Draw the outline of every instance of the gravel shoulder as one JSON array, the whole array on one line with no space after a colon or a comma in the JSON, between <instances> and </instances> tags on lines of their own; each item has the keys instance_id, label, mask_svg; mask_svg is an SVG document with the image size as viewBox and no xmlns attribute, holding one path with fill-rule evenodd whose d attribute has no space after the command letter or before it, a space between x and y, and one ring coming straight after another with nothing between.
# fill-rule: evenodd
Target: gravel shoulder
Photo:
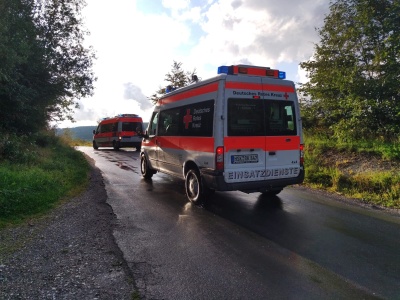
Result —
<instances>
[{"instance_id":1,"label":"gravel shoulder","mask_svg":"<svg viewBox=\"0 0 400 300\"><path fill-rule=\"evenodd\" d=\"M106 202L106 193L100 170L92 165L89 186L85 192L78 196L63 203L44 217L30 221L20 226L6 229L0 231L0 299L139 299L135 287L133 278L124 260L121 252L115 243L112 232L113 228L116 224L116 218L111 208Z\"/></svg>"}]
</instances>

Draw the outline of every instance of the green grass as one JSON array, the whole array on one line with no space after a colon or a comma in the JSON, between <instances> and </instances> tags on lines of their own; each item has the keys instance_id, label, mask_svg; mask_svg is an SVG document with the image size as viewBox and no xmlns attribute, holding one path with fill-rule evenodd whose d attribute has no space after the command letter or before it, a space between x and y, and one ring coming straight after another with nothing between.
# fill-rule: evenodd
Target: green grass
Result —
<instances>
[{"instance_id":1,"label":"green grass","mask_svg":"<svg viewBox=\"0 0 400 300\"><path fill-rule=\"evenodd\" d=\"M304 184L311 187L316 188L323 189L356 199L362 202L389 208L400 208L400 172L398 169L386 170L377 170L371 169L360 172L345 172L338 166L347 163L346 158L352 155L360 157L364 156L366 160L373 157L382 160L400 163L400 143L396 142L392 143L382 143L378 141L354 141L346 143L337 141L331 137L317 136L309 134L305 134L305 160L306 174ZM326 156L328 152L332 155L328 162Z\"/></svg>"},{"instance_id":2,"label":"green grass","mask_svg":"<svg viewBox=\"0 0 400 300\"><path fill-rule=\"evenodd\" d=\"M25 137L7 136L0 139L0 228L14 223L18 223L34 216L42 214L50 210L62 200L75 195L80 192L87 186L89 165L82 154L64 143L50 133L43 133L36 136Z\"/></svg>"}]
</instances>

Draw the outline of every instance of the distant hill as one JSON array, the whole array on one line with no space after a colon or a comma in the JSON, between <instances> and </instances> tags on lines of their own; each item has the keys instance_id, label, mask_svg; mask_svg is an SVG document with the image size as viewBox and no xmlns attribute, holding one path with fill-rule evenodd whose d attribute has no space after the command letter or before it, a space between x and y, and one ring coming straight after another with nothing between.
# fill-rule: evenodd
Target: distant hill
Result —
<instances>
[{"instance_id":1,"label":"distant hill","mask_svg":"<svg viewBox=\"0 0 400 300\"><path fill-rule=\"evenodd\" d=\"M72 134L73 138L82 140L87 141L92 141L93 137L93 130L94 130L98 127L96 126L77 126L79 127L67 128L60 128L56 130L57 135L59 135L63 134L64 130L69 130Z\"/></svg>"}]
</instances>

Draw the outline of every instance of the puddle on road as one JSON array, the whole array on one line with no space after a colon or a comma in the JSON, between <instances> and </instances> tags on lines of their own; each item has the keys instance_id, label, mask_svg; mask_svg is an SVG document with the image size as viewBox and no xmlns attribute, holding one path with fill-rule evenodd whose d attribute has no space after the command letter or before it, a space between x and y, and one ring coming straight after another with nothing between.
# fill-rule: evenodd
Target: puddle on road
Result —
<instances>
[{"instance_id":1,"label":"puddle on road","mask_svg":"<svg viewBox=\"0 0 400 300\"><path fill-rule=\"evenodd\" d=\"M116 165L120 168L124 170L133 171L134 171L134 168L130 167L131 166L126 165L122 162L117 162L117 163Z\"/></svg>"}]
</instances>

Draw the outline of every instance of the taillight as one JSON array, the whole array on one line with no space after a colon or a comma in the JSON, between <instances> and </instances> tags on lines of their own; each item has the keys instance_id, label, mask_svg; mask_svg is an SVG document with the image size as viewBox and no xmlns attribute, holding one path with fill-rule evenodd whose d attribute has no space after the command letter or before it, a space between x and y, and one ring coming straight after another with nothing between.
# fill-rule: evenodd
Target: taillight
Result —
<instances>
[{"instance_id":1,"label":"taillight","mask_svg":"<svg viewBox=\"0 0 400 300\"><path fill-rule=\"evenodd\" d=\"M224 168L224 147L222 146L216 148L216 169L219 170L223 170Z\"/></svg>"},{"instance_id":2,"label":"taillight","mask_svg":"<svg viewBox=\"0 0 400 300\"><path fill-rule=\"evenodd\" d=\"M304 144L300 144L300 166L303 166L304 164Z\"/></svg>"}]
</instances>

